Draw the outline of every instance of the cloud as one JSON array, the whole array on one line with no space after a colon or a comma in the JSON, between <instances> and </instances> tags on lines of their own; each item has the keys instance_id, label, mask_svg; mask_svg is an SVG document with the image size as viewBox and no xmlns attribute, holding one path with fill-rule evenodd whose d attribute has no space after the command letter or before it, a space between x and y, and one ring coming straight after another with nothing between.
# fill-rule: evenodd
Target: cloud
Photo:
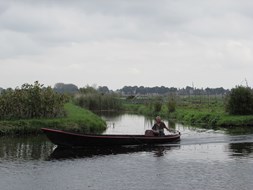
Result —
<instances>
[{"instance_id":1,"label":"cloud","mask_svg":"<svg viewBox=\"0 0 253 190\"><path fill-rule=\"evenodd\" d=\"M113 0L105 1L99 0L89 1L75 0L77 1L57 0L34 1L30 0L19 1L12 0L0 2L0 70L5 73L0 76L0 86L15 86L22 81L31 81L40 79L47 84L64 81L82 86L88 83L102 85L107 85L112 88L119 88L127 84L148 86L159 85L180 87L191 84L193 80L201 86L216 86L233 87L245 78L252 84L253 80L251 73L253 44L252 34L253 30L252 22L253 16L252 10L253 2L247 0L242 3L235 0L222 0L218 2L209 0L205 1L198 0L193 2L184 0L178 1L161 0L156 2L150 0L144 1ZM15 74L14 78L10 70Z\"/></svg>"}]
</instances>

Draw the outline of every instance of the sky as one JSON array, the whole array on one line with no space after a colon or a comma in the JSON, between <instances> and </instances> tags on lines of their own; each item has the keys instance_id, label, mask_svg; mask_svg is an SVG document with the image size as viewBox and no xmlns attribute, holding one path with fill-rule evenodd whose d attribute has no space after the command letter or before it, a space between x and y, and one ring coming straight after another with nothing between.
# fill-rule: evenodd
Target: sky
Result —
<instances>
[{"instance_id":1,"label":"sky","mask_svg":"<svg viewBox=\"0 0 253 190\"><path fill-rule=\"evenodd\" d=\"M33 84L36 80L47 86L53 86L59 82L75 84L79 87L92 86L106 86L110 89L116 90L126 86L143 86L148 87L161 86L181 88L188 86L193 86L197 88L215 88L222 87L226 89L231 89L238 85L247 85L253 88L253 1L249 0L133 0L10 0L0 0L0 87L6 88L10 87L14 88L25 83Z\"/></svg>"}]
</instances>

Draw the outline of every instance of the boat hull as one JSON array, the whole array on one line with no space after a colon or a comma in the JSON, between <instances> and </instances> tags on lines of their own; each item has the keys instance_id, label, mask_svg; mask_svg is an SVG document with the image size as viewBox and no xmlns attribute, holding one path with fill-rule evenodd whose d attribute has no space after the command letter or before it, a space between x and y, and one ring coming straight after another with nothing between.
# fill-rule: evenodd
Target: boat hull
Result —
<instances>
[{"instance_id":1,"label":"boat hull","mask_svg":"<svg viewBox=\"0 0 253 190\"><path fill-rule=\"evenodd\" d=\"M52 129L42 128L42 130L46 135L49 139L50 141L59 146L68 147L77 147L98 146L105 146L126 145L131 145L152 144L162 144L166 143L173 142L180 140L180 133L176 134L168 135L160 137L153 136L137 135L98 135L84 134L80 134L62 131L63 130L56 130Z\"/></svg>"}]
</instances>

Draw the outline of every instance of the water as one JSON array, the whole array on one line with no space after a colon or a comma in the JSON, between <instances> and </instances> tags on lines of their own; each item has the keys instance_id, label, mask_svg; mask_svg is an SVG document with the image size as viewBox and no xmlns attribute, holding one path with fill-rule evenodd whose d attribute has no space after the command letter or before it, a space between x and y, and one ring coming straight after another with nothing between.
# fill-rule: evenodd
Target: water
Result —
<instances>
[{"instance_id":1,"label":"water","mask_svg":"<svg viewBox=\"0 0 253 190\"><path fill-rule=\"evenodd\" d=\"M190 127L177 124L169 124L182 132L182 138L179 143L153 146L129 146L121 148L104 148L93 150L86 149L78 150L58 149L43 136L39 136L24 138L0 138L0 190L25 190L29 189L44 190L65 190L69 189L73 190L124 189L142 189L149 190L156 189L201 190L210 189L249 190L253 189L253 182L252 178L253 170L253 132L251 128L245 131L240 130L240 135L234 132L228 131L216 131ZM151 128L153 121L142 116L130 115L125 114L116 116L106 116L108 127L107 133L143 134L145 130Z\"/></svg>"}]
</instances>

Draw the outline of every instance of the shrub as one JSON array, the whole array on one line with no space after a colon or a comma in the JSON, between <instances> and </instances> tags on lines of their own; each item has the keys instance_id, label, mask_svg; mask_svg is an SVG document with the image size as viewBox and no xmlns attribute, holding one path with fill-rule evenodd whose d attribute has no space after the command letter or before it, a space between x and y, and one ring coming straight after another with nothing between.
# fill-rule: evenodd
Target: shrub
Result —
<instances>
[{"instance_id":1,"label":"shrub","mask_svg":"<svg viewBox=\"0 0 253 190\"><path fill-rule=\"evenodd\" d=\"M228 96L228 100L226 106L226 111L230 113L228 114L241 115L248 115L253 114L253 94L252 89L248 88L250 87L237 86L237 87L232 89L230 94Z\"/></svg>"},{"instance_id":2,"label":"shrub","mask_svg":"<svg viewBox=\"0 0 253 190\"><path fill-rule=\"evenodd\" d=\"M64 104L67 100L66 96L55 92L53 90L51 87L44 87L36 81L33 85L27 84L23 84L21 88L16 88L15 90L9 89L3 92L0 96L0 119L20 119L41 118L50 118L62 116L64 115Z\"/></svg>"}]
</instances>

